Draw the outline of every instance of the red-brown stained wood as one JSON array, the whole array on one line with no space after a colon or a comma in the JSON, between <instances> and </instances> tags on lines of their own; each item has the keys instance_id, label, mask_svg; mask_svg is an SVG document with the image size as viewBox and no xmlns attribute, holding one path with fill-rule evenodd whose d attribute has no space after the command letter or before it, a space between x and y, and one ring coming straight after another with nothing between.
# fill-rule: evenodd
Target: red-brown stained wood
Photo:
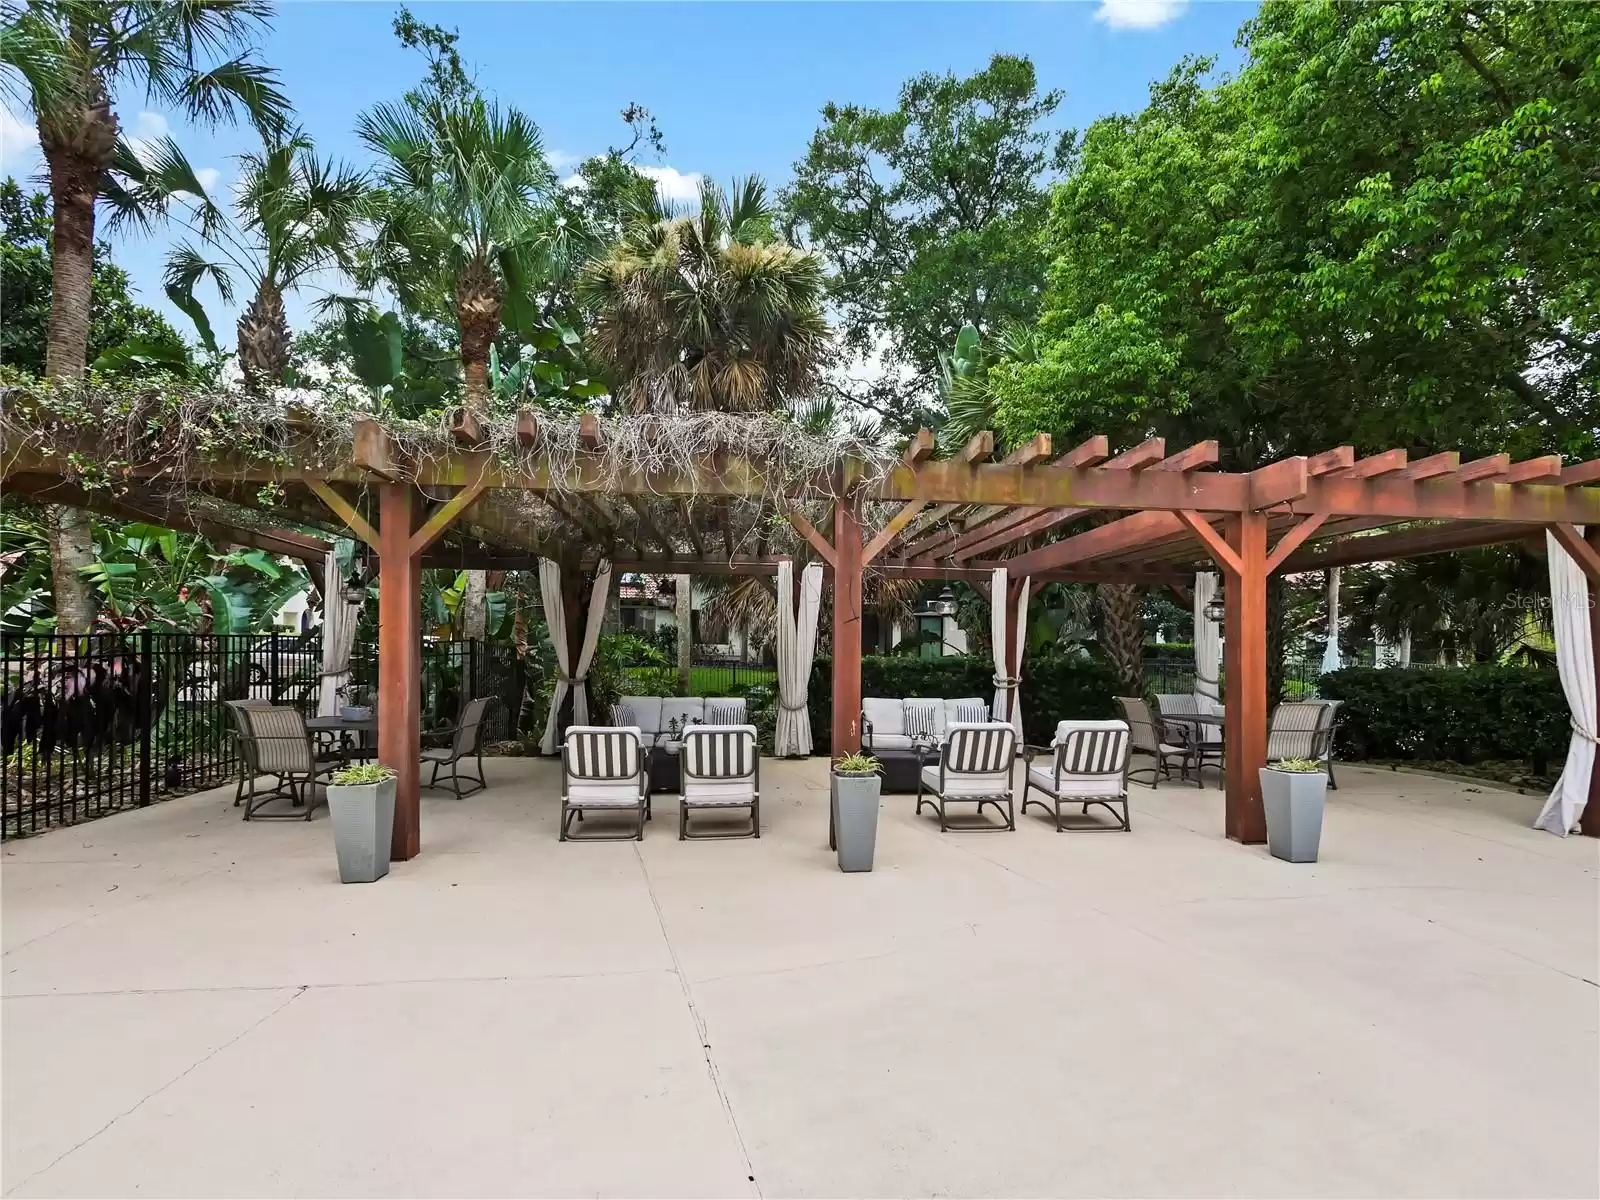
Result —
<instances>
[{"instance_id":1,"label":"red-brown stained wood","mask_svg":"<svg viewBox=\"0 0 1600 1200\"><path fill-rule=\"evenodd\" d=\"M477 414L465 408L457 408L450 414L449 427L451 434L457 442L469 447L482 445L484 439L484 432L482 422Z\"/></svg>"},{"instance_id":2,"label":"red-brown stained wood","mask_svg":"<svg viewBox=\"0 0 1600 1200\"><path fill-rule=\"evenodd\" d=\"M1348 469L1354 465L1355 460L1353 446L1341 446L1307 457L1307 474L1313 477Z\"/></svg>"},{"instance_id":3,"label":"red-brown stained wood","mask_svg":"<svg viewBox=\"0 0 1600 1200\"><path fill-rule=\"evenodd\" d=\"M1227 540L1242 570L1236 572L1225 565L1225 626L1225 831L1228 838L1246 843L1265 842L1266 831L1259 776L1266 759L1267 723L1266 598L1267 519L1264 514L1247 513L1229 517L1225 524Z\"/></svg>"},{"instance_id":4,"label":"red-brown stained wood","mask_svg":"<svg viewBox=\"0 0 1600 1200\"><path fill-rule=\"evenodd\" d=\"M1562 475L1562 461L1559 455L1549 455L1512 464L1500 478L1500 482L1509 483L1524 483L1531 482L1550 483L1560 480Z\"/></svg>"},{"instance_id":5,"label":"red-brown stained wood","mask_svg":"<svg viewBox=\"0 0 1600 1200\"><path fill-rule=\"evenodd\" d=\"M936 448L936 437L930 429L922 428L909 440L901 459L903 465L914 467L921 462L931 458Z\"/></svg>"},{"instance_id":6,"label":"red-brown stained wood","mask_svg":"<svg viewBox=\"0 0 1600 1200\"><path fill-rule=\"evenodd\" d=\"M537 415L534 411L527 409L518 410L516 425L516 435L518 443L525 447L530 447L538 443L539 437L539 428Z\"/></svg>"},{"instance_id":7,"label":"red-brown stained wood","mask_svg":"<svg viewBox=\"0 0 1600 1200\"><path fill-rule=\"evenodd\" d=\"M861 746L860 713L861 709L862 609L862 534L855 498L843 498L835 506L833 548L835 559L833 574L832 709L831 751L834 756L860 751Z\"/></svg>"},{"instance_id":8,"label":"red-brown stained wood","mask_svg":"<svg viewBox=\"0 0 1600 1200\"><path fill-rule=\"evenodd\" d=\"M1462 465L1452 473L1452 478L1458 483L1486 481L1504 478L1510 470L1511 462L1508 454L1501 453L1484 457Z\"/></svg>"},{"instance_id":9,"label":"red-brown stained wood","mask_svg":"<svg viewBox=\"0 0 1600 1200\"><path fill-rule=\"evenodd\" d=\"M1415 480L1427 479L1454 473L1460 465L1460 457L1458 452L1442 452L1411 463L1398 473L1401 478Z\"/></svg>"},{"instance_id":10,"label":"red-brown stained wood","mask_svg":"<svg viewBox=\"0 0 1600 1200\"><path fill-rule=\"evenodd\" d=\"M1336 477L1347 479L1361 479L1378 477L1402 470L1408 465L1408 453L1403 449L1392 449L1378 454L1367 456L1355 462L1350 467L1330 473Z\"/></svg>"},{"instance_id":11,"label":"red-brown stained wood","mask_svg":"<svg viewBox=\"0 0 1600 1200\"><path fill-rule=\"evenodd\" d=\"M421 581L419 557L410 552L410 540L416 524L417 505L414 490L405 484L379 484L379 635L378 750L380 763L396 770L397 778L391 857L395 862L414 858L420 849Z\"/></svg>"},{"instance_id":12,"label":"red-brown stained wood","mask_svg":"<svg viewBox=\"0 0 1600 1200\"><path fill-rule=\"evenodd\" d=\"M592 413L582 413L580 417L579 435L582 446L590 452L596 451L600 448L602 441L602 433L598 417Z\"/></svg>"}]
</instances>

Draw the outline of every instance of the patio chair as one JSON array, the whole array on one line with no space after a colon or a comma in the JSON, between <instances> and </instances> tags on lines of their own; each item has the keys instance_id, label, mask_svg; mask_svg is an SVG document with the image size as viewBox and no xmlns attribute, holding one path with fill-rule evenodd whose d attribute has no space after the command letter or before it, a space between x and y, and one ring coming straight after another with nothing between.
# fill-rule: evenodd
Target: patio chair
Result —
<instances>
[{"instance_id":1,"label":"patio chair","mask_svg":"<svg viewBox=\"0 0 1600 1200\"><path fill-rule=\"evenodd\" d=\"M319 779L335 770L338 764L319 759L312 736L300 711L291 707L259 704L248 706L240 704L232 710L242 716L247 730L247 757L257 775L271 775L278 781L272 791L260 796L256 793L254 776L250 781L243 817L247 822L255 817L279 819L292 818L311 819L316 806L314 788ZM305 808L303 813L291 811L261 812L262 805L279 798L289 798L294 808Z\"/></svg>"},{"instance_id":2,"label":"patio chair","mask_svg":"<svg viewBox=\"0 0 1600 1200\"><path fill-rule=\"evenodd\" d=\"M1183 717L1212 715L1213 701L1194 692L1182 693L1156 694L1157 708L1166 725L1182 727L1190 736L1186 746L1190 753L1190 761L1195 764L1197 776L1203 787L1203 767L1209 763L1215 764L1219 771L1218 783L1219 789L1224 786L1225 749L1223 729L1215 725L1184 721Z\"/></svg>"},{"instance_id":3,"label":"patio chair","mask_svg":"<svg viewBox=\"0 0 1600 1200\"><path fill-rule=\"evenodd\" d=\"M247 782L261 774L255 762L254 744L245 718L240 709L270 706L270 701L261 698L224 701L232 723L232 733L238 766L234 807L242 805Z\"/></svg>"},{"instance_id":4,"label":"patio chair","mask_svg":"<svg viewBox=\"0 0 1600 1200\"><path fill-rule=\"evenodd\" d=\"M1187 781L1188 764L1193 760L1191 730L1176 722L1168 723L1151 713L1149 706L1144 699L1118 696L1116 701L1129 728L1131 754L1141 753L1150 755L1154 761L1150 768L1152 789L1158 787L1160 777L1164 774L1170 779L1170 760L1177 759L1180 765L1180 779ZM1198 780L1196 785L1203 788L1203 780ZM1130 770L1130 780L1135 772Z\"/></svg>"},{"instance_id":5,"label":"patio chair","mask_svg":"<svg viewBox=\"0 0 1600 1200\"><path fill-rule=\"evenodd\" d=\"M1268 762L1291 758L1311 759L1323 762L1328 772L1330 785L1336 787L1332 770L1332 740L1339 701L1299 701L1280 703L1273 711L1269 727L1266 757Z\"/></svg>"},{"instance_id":6,"label":"patio chair","mask_svg":"<svg viewBox=\"0 0 1600 1200\"><path fill-rule=\"evenodd\" d=\"M679 839L706 838L760 837L759 753L756 727L752 725L697 725L685 731L680 755L682 774L680 797ZM748 807L751 827L749 832L715 833L691 833L688 828L691 810L736 810Z\"/></svg>"},{"instance_id":7,"label":"patio chair","mask_svg":"<svg viewBox=\"0 0 1600 1200\"><path fill-rule=\"evenodd\" d=\"M1048 811L1052 805L1029 799L1030 789L1037 790L1052 799L1057 832L1063 832L1062 803L1082 803L1082 815L1087 815L1091 805L1104 805L1119 822L1114 827L1096 823L1087 828L1130 830L1127 780L1130 757L1130 739L1128 723L1118 720L1067 720L1059 723L1051 749L1051 761L1048 767L1032 765L1040 752L1032 747L1024 748L1025 769L1022 811L1025 815L1030 802Z\"/></svg>"},{"instance_id":8,"label":"patio chair","mask_svg":"<svg viewBox=\"0 0 1600 1200\"><path fill-rule=\"evenodd\" d=\"M483 769L482 746L485 717L491 698L475 698L466 704L457 725L451 729L442 731L451 735L448 746L421 751L422 766L431 766L431 775L426 787L439 787L439 773L441 766L450 768L446 780L459 799L487 787ZM477 764L477 775L462 775L460 768L462 761L474 757ZM472 785L464 790L461 785L463 778Z\"/></svg>"},{"instance_id":9,"label":"patio chair","mask_svg":"<svg viewBox=\"0 0 1600 1200\"><path fill-rule=\"evenodd\" d=\"M980 817L986 804L993 804L1004 819L1003 825L985 823L956 827L960 830L1015 831L1012 769L1016 752L1016 730L1007 722L955 723L948 726L937 765L927 763L927 749L919 751L922 764L919 774L916 809L918 815L925 804L938 810L941 832L950 831L946 806L951 802L975 802Z\"/></svg>"},{"instance_id":10,"label":"patio chair","mask_svg":"<svg viewBox=\"0 0 1600 1200\"><path fill-rule=\"evenodd\" d=\"M643 840L645 822L651 817L645 752L639 727L574 726L568 728L562 750L562 772L559 840ZM581 823L587 810L636 813L637 824L634 832L579 835L572 827L575 821Z\"/></svg>"}]
</instances>

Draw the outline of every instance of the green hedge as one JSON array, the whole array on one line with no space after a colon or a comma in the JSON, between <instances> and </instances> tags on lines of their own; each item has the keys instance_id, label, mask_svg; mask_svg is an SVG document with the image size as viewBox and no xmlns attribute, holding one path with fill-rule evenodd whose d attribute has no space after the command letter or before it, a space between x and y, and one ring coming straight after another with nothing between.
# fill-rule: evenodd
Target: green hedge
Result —
<instances>
[{"instance_id":1,"label":"green hedge","mask_svg":"<svg viewBox=\"0 0 1600 1200\"><path fill-rule=\"evenodd\" d=\"M1320 689L1323 697L1343 700L1336 741L1338 754L1347 758L1445 760L1468 764L1484 760L1531 761L1538 771L1564 758L1569 737L1569 715L1557 674L1551 670L1482 664L1474 667L1348 668L1321 676Z\"/></svg>"},{"instance_id":2,"label":"green hedge","mask_svg":"<svg viewBox=\"0 0 1600 1200\"><path fill-rule=\"evenodd\" d=\"M1053 735L1057 721L1067 718L1097 719L1115 716L1115 679L1109 668L1102 662L1051 654L1028 659L1023 675L1024 734L1031 744L1046 744ZM867 656L862 659L862 696L959 698L977 696L991 701L994 691L992 662L975 656L948 656L932 660L900 656ZM832 661L821 656L815 661L809 687L808 704L817 753L827 752L830 737L832 709Z\"/></svg>"}]
</instances>

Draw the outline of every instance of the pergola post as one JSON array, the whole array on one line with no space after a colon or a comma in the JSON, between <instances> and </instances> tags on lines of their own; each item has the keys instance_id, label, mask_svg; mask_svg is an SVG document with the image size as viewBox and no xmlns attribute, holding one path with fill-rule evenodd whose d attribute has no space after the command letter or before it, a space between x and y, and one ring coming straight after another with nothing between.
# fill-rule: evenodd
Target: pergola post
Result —
<instances>
[{"instance_id":1,"label":"pergola post","mask_svg":"<svg viewBox=\"0 0 1600 1200\"><path fill-rule=\"evenodd\" d=\"M834 566L832 660L832 704L831 753L836 756L860 751L863 566L863 543L857 498L852 495L840 498L834 509Z\"/></svg>"},{"instance_id":2,"label":"pergola post","mask_svg":"<svg viewBox=\"0 0 1600 1200\"><path fill-rule=\"evenodd\" d=\"M1267 722L1267 515L1257 511L1228 516L1223 530L1236 562L1225 562L1225 718L1226 773L1225 836L1244 843L1259 843L1267 840L1259 771L1266 761Z\"/></svg>"},{"instance_id":3,"label":"pergola post","mask_svg":"<svg viewBox=\"0 0 1600 1200\"><path fill-rule=\"evenodd\" d=\"M379 648L378 749L380 762L396 770L397 778L391 857L394 861L410 860L420 852L421 580L420 553L413 549L413 533L417 525L418 508L414 489L408 484L386 483L377 485L379 504Z\"/></svg>"}]
</instances>

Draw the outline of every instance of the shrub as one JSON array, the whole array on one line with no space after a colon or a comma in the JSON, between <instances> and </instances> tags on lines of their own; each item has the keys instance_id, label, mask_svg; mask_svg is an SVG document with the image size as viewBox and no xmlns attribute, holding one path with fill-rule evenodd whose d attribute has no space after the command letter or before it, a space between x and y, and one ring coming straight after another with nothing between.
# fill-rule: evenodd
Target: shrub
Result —
<instances>
[{"instance_id":1,"label":"shrub","mask_svg":"<svg viewBox=\"0 0 1600 1200\"><path fill-rule=\"evenodd\" d=\"M1569 714L1555 671L1493 664L1459 668L1427 667L1399 668L1351 667L1321 677L1322 696L1343 701L1335 744L1339 756L1348 758L1444 760L1468 764L1484 760L1531 761L1537 773L1564 756L1569 736Z\"/></svg>"},{"instance_id":2,"label":"shrub","mask_svg":"<svg viewBox=\"0 0 1600 1200\"><path fill-rule=\"evenodd\" d=\"M1067 718L1095 719L1115 716L1115 680L1109 668L1102 662L1051 651L1026 660L1022 689L1025 740L1037 744L1049 743L1058 721ZM867 655L862 661L862 696L952 698L976 696L990 701L994 693L992 661L978 656L947 656L935 659ZM832 666L829 658L817 657L807 692L813 739L819 754L830 746L832 706Z\"/></svg>"}]
</instances>

